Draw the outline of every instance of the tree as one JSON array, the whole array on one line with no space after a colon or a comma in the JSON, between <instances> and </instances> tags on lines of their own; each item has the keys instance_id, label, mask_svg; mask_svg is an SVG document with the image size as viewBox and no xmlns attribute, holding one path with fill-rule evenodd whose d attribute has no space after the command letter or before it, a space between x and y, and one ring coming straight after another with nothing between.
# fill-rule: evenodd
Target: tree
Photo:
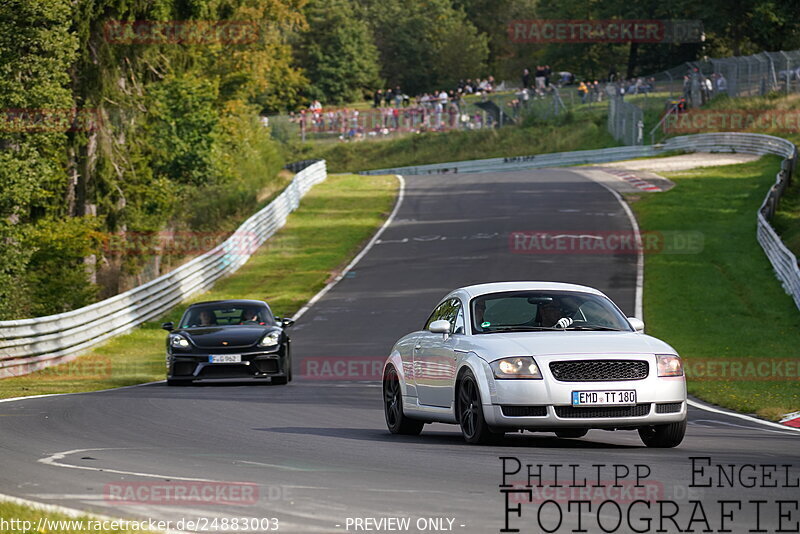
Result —
<instances>
[{"instance_id":1,"label":"tree","mask_svg":"<svg viewBox=\"0 0 800 534\"><path fill-rule=\"evenodd\" d=\"M516 65L511 69L509 63L516 64L517 54L519 50L529 57L531 49L529 44L520 49L509 40L507 29L508 24L514 20L532 18L536 0L453 0L453 5L458 9L463 10L468 19L476 28L479 32L487 37L489 52L487 61L489 71L496 76L500 75L506 77L510 75L516 76L522 70Z\"/></svg>"},{"instance_id":2,"label":"tree","mask_svg":"<svg viewBox=\"0 0 800 534\"><path fill-rule=\"evenodd\" d=\"M580 77L604 78L609 72L619 72L627 78L668 69L682 62L696 60L702 48L700 43L678 45L670 43L642 43L638 42L618 43L552 43L545 46L544 61L564 70L572 71ZM697 18L697 3L690 0L674 0L667 2L656 0L642 0L636 3L625 0L611 0L589 3L577 0L542 0L539 6L539 17L545 19L576 20L605 20L614 19L637 20L669 20Z\"/></svg>"},{"instance_id":3,"label":"tree","mask_svg":"<svg viewBox=\"0 0 800 534\"><path fill-rule=\"evenodd\" d=\"M339 104L359 100L379 84L378 52L373 40L370 28L366 21L360 17L351 0L314 0L307 5L305 11L308 29L302 33L296 47L297 63L304 68L311 84L309 98L318 98L329 103Z\"/></svg>"},{"instance_id":4,"label":"tree","mask_svg":"<svg viewBox=\"0 0 800 534\"><path fill-rule=\"evenodd\" d=\"M33 227L38 217L63 214L62 201L67 182L65 149L66 139L65 129L69 129L69 111L75 106L69 88L69 69L76 56L77 41L70 32L71 18L70 2L66 0L9 0L0 4L0 108L2 112L2 126L0 130L0 257L0 319L16 318L27 311L30 298L29 287L25 282L25 273L31 258L36 252L31 242ZM62 257L61 272L70 271L83 257ZM50 122L47 115L66 117L66 122Z\"/></svg>"},{"instance_id":5,"label":"tree","mask_svg":"<svg viewBox=\"0 0 800 534\"><path fill-rule=\"evenodd\" d=\"M763 51L791 50L800 47L800 0L709 0L699 5L700 16L703 18L712 50L715 55L741 55L757 53Z\"/></svg>"},{"instance_id":6,"label":"tree","mask_svg":"<svg viewBox=\"0 0 800 534\"><path fill-rule=\"evenodd\" d=\"M399 85L405 92L413 94L440 89L451 89L461 78L474 78L486 74L488 53L487 37L480 33L461 10L453 8L449 0L399 0L394 2L375 2L366 4L381 58L382 75L392 87Z\"/></svg>"}]
</instances>

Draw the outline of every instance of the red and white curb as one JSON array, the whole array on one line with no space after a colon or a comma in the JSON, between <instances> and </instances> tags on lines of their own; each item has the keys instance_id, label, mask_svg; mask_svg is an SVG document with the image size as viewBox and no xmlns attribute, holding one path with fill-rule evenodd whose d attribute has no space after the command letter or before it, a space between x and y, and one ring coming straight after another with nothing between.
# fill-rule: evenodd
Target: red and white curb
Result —
<instances>
[{"instance_id":1,"label":"red and white curb","mask_svg":"<svg viewBox=\"0 0 800 534\"><path fill-rule=\"evenodd\" d=\"M606 168L604 168L603 171L621 178L638 189L649 192L662 192L661 188L640 178L635 174L630 171Z\"/></svg>"},{"instance_id":2,"label":"red and white curb","mask_svg":"<svg viewBox=\"0 0 800 534\"><path fill-rule=\"evenodd\" d=\"M784 425L790 427L796 428L800 428L800 411L784 415L782 419L779 422Z\"/></svg>"}]
</instances>

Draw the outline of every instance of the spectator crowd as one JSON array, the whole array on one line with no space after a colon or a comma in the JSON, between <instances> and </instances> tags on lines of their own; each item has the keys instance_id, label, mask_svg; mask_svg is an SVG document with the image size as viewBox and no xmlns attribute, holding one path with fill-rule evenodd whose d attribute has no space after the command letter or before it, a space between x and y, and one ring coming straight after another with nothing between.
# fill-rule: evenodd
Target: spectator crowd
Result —
<instances>
[{"instance_id":1,"label":"spectator crowd","mask_svg":"<svg viewBox=\"0 0 800 534\"><path fill-rule=\"evenodd\" d=\"M496 90L496 83L493 75L485 78L460 80L454 88L422 93L411 97L398 86L375 90L372 96L372 109L338 108L323 108L320 102L316 100L306 109L296 113L290 113L290 120L299 124L302 133L338 133L341 140L358 139L367 136L386 135L395 131L432 131L462 128L472 129L487 126L491 120L483 113L468 113L464 97L468 95L479 95L486 98Z\"/></svg>"},{"instance_id":2,"label":"spectator crowd","mask_svg":"<svg viewBox=\"0 0 800 534\"><path fill-rule=\"evenodd\" d=\"M492 114L468 108L465 98L469 95L480 95L480 102L486 102L495 91L505 90L505 84L497 84L493 76L484 78L462 79L454 87L410 96L399 86L376 89L371 96L371 109L341 108L324 108L318 100L314 100L308 108L297 113L290 113L290 121L298 123L305 139L305 134L337 134L341 140L357 139L400 131L416 132L449 130L458 128L471 129L493 126L498 119L502 122L503 112L497 107ZM572 85L581 104L604 102L604 94L620 96L646 94L656 91L656 79L652 77L621 78L617 72L609 72L607 80L591 79L578 79L570 72L554 72L549 65L538 65L533 69L524 68L520 79L521 87L514 94L514 98L506 102L514 119L529 109L531 101L559 96L558 89ZM689 70L684 77L682 103L698 100L700 105L717 94L727 92L727 79L720 73L706 77L698 68Z\"/></svg>"}]
</instances>

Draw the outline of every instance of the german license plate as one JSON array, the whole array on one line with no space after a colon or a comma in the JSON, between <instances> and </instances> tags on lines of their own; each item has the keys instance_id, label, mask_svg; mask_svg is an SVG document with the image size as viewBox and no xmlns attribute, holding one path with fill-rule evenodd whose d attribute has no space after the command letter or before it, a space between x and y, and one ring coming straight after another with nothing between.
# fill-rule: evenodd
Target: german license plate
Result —
<instances>
[{"instance_id":1,"label":"german license plate","mask_svg":"<svg viewBox=\"0 0 800 534\"><path fill-rule=\"evenodd\" d=\"M636 390L603 390L599 391L572 391L572 406L577 407L602 406L613 406L636 405Z\"/></svg>"},{"instance_id":2,"label":"german license plate","mask_svg":"<svg viewBox=\"0 0 800 534\"><path fill-rule=\"evenodd\" d=\"M241 363L242 359L240 354L223 354L221 355L209 355L209 363Z\"/></svg>"}]
</instances>

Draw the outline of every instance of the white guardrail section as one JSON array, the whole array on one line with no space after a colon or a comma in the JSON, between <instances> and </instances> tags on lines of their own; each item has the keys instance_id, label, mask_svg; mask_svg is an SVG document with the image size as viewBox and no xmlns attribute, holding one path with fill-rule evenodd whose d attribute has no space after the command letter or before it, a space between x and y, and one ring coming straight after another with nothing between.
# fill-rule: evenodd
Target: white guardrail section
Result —
<instances>
[{"instance_id":1,"label":"white guardrail section","mask_svg":"<svg viewBox=\"0 0 800 534\"><path fill-rule=\"evenodd\" d=\"M797 148L786 139L766 135L739 133L710 133L670 138L660 145L629 146L592 150L502 158L497 158L366 171L361 174L395 174L416 175L514 171L527 169L599 163L659 155L670 151L715 152L737 152L761 155L768 154L780 155L784 158L782 167L757 214L757 238L773 267L786 292L792 296L800 309L800 271L795 255L785 246L769 223L774 213L781 195L793 176L797 163Z\"/></svg>"},{"instance_id":2,"label":"white guardrail section","mask_svg":"<svg viewBox=\"0 0 800 534\"><path fill-rule=\"evenodd\" d=\"M21 375L72 359L82 352L112 337L129 331L143 322L158 317L187 298L212 286L217 279L235 271L245 263L260 245L285 224L287 216L298 207L301 199L314 185L325 180L327 176L325 161L319 161L298 172L285 190L268 205L245 221L228 239L213 249L168 273L119 295L73 311L50 316L0 322L0 378Z\"/></svg>"}]
</instances>

